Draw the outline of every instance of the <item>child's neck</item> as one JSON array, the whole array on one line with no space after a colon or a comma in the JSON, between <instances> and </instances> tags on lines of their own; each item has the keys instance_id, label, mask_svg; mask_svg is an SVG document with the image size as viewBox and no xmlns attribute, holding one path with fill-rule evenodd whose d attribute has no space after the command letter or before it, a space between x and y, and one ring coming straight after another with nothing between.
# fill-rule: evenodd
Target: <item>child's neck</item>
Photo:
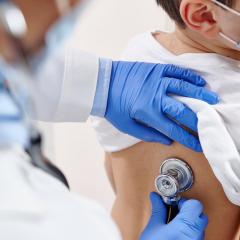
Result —
<instances>
[{"instance_id":1,"label":"child's neck","mask_svg":"<svg viewBox=\"0 0 240 240\"><path fill-rule=\"evenodd\" d=\"M162 45L174 54L176 55L180 55L186 53L214 53L228 57L232 58L233 59L240 60L240 52L232 49L226 48L219 46L214 42L206 41L203 39L197 34L190 33L186 30L180 30L177 28L174 33L166 34L157 34L159 33L154 34L154 36L161 44Z\"/></svg>"}]
</instances>

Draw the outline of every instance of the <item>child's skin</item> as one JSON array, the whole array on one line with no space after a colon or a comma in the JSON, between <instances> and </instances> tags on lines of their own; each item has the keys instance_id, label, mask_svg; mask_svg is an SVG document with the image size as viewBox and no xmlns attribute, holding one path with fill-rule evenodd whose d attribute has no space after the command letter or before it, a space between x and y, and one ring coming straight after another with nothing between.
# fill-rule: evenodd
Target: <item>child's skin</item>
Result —
<instances>
[{"instance_id":1,"label":"child's skin","mask_svg":"<svg viewBox=\"0 0 240 240\"><path fill-rule=\"evenodd\" d=\"M219 36L219 32L224 32L228 36L238 41L240 40L240 17L233 14L221 8L213 3L209 0L182 0L180 10L181 15L187 27L183 29L178 26L173 34L168 34L167 39L162 39L161 42L167 49L171 49L176 55L182 54L187 52L196 53L215 53L235 59L240 61L240 49L234 48L234 46ZM234 9L240 12L240 0L235 0L235 4ZM168 41L174 40L174 44L167 46Z\"/></svg>"},{"instance_id":2,"label":"child's skin","mask_svg":"<svg viewBox=\"0 0 240 240\"><path fill-rule=\"evenodd\" d=\"M112 214L120 227L125 240L137 240L149 217L150 209L148 196L151 191L154 191L154 180L157 175L162 161L170 157L177 157L186 161L191 165L195 175L195 183L192 189L183 196L198 199L203 203L209 218L209 225L207 230L205 239L210 240L231 240L235 238L240 224L240 208L230 203L226 197L219 182L216 179L206 159L203 154L196 153L176 143L169 147L160 144L148 143L139 143L134 146L122 151L115 153L107 154L107 171L116 192L116 200L114 205ZM182 17L186 25L185 29L177 27L175 32L170 34L162 33L155 33L154 36L164 47L176 55L180 55L186 53L215 53L235 59L240 61L240 50L237 50L234 45L228 42L218 35L220 31L237 41L240 40L240 18L222 9L208 0L182 0L180 11ZM240 0L236 0L235 6L232 7L240 12Z\"/></svg>"}]
</instances>

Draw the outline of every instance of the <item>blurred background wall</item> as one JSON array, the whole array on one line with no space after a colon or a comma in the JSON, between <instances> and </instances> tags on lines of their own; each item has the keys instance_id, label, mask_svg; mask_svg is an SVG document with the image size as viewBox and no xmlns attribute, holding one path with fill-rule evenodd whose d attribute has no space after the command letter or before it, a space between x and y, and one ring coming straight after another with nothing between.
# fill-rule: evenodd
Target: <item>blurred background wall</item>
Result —
<instances>
[{"instance_id":1,"label":"blurred background wall","mask_svg":"<svg viewBox=\"0 0 240 240\"><path fill-rule=\"evenodd\" d=\"M77 38L75 42L84 50L89 51L97 55L116 59L121 53L130 39L139 33L149 30L159 29L164 30L168 30L172 28L172 24L166 16L156 4L154 0L89 0L91 1L79 22L77 30ZM90 124L51 124L41 123L40 126L45 135L45 152L64 172L68 178L73 191L86 195L97 200L108 210L110 209L114 196L104 170L104 165L103 152L97 141Z\"/></svg>"}]
</instances>

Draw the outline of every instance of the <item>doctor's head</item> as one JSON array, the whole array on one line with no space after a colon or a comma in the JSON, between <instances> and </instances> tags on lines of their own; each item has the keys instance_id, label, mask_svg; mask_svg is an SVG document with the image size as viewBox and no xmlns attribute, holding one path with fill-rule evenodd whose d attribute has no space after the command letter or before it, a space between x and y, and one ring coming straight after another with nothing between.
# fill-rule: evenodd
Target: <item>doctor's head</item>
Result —
<instances>
[{"instance_id":1,"label":"doctor's head","mask_svg":"<svg viewBox=\"0 0 240 240\"><path fill-rule=\"evenodd\" d=\"M48 79L56 81L61 81L64 75L64 70L65 51L72 34L74 30L83 5L81 0L0 0L0 70L6 79L15 96L26 110L36 119L37 113L35 103L46 95L45 91L46 82ZM59 69L58 63L61 63L61 69Z\"/></svg>"},{"instance_id":2,"label":"doctor's head","mask_svg":"<svg viewBox=\"0 0 240 240\"><path fill-rule=\"evenodd\" d=\"M0 5L1 10L0 13L1 17L0 19L4 21L7 14L13 19L11 23L13 27L19 27L19 20L13 15L14 11L10 9L7 13L5 13L7 8L11 7L11 5L16 7L22 14L26 23L26 31L20 38L20 42L22 46L26 52L36 52L44 45L45 39L46 34L53 24L61 18L63 14L76 5L79 0L1 0ZM14 50L9 46L12 40L7 35L4 28L3 23L1 23L0 28L0 54L6 57L11 59L14 54Z\"/></svg>"},{"instance_id":3,"label":"doctor's head","mask_svg":"<svg viewBox=\"0 0 240 240\"><path fill-rule=\"evenodd\" d=\"M162 7L175 22L178 30L194 40L203 44L207 49L210 45L212 50L217 49L221 52L222 49L224 52L229 51L229 54L238 58L240 53L240 0L167 0L169 1L161 0L156 0L158 4Z\"/></svg>"}]
</instances>

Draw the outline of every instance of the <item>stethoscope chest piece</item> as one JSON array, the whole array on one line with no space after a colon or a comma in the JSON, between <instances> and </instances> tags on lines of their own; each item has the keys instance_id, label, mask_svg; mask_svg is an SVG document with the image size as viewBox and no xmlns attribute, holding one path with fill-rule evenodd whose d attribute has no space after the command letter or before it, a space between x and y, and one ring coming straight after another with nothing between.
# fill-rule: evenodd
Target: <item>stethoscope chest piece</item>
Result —
<instances>
[{"instance_id":1,"label":"stethoscope chest piece","mask_svg":"<svg viewBox=\"0 0 240 240\"><path fill-rule=\"evenodd\" d=\"M163 162L160 168L160 175L156 178L155 182L156 188L158 192L162 197L166 204L172 205L176 203L180 198L180 197L179 193L184 192L188 190L192 187L194 180L193 172L189 165L185 162L179 159L173 158L169 159L168 159Z\"/></svg>"}]
</instances>

